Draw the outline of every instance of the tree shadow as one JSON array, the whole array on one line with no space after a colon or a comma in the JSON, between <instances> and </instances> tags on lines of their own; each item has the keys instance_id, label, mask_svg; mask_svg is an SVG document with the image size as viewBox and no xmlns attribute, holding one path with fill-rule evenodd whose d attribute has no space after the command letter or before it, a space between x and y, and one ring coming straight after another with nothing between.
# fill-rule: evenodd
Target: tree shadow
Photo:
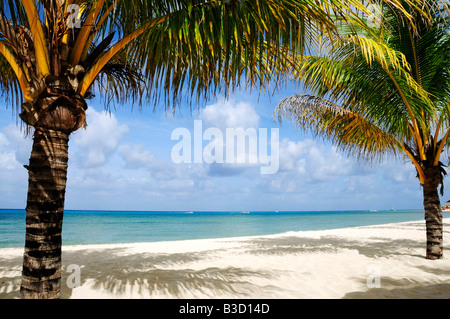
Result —
<instances>
[{"instance_id":1,"label":"tree shadow","mask_svg":"<svg viewBox=\"0 0 450 319\"><path fill-rule=\"evenodd\" d=\"M269 290L280 289L275 287L252 284L250 279L261 278L271 278L275 274L266 272L254 271L237 267L209 267L197 270L187 267L192 262L207 259L212 254L217 252L177 253L171 254L137 254L120 256L121 251L113 248L110 253L102 250L102 256L108 256L98 263L98 253L88 250L73 252L66 252L64 258L66 264L73 262L81 267L82 285L90 282L91 287L96 290L110 293L118 297L123 296L128 298L126 294L132 289L134 294L143 298L157 298L161 296L165 298L183 298L187 296L195 297L197 293L205 297L218 298L225 295L243 298L252 296L259 291L266 294ZM61 298L71 298L73 290L66 285L63 277Z\"/></svg>"},{"instance_id":2,"label":"tree shadow","mask_svg":"<svg viewBox=\"0 0 450 319\"><path fill-rule=\"evenodd\" d=\"M0 274L5 274L0 276L0 299L15 299L20 297L19 294L21 282L22 267L23 257L22 256L18 257L5 259L0 259Z\"/></svg>"},{"instance_id":3,"label":"tree shadow","mask_svg":"<svg viewBox=\"0 0 450 319\"><path fill-rule=\"evenodd\" d=\"M334 253L344 249L355 250L359 253L369 258L373 258L382 256L403 255L409 255L421 258L425 258L425 243L420 241L405 239L398 239L394 240L386 238L370 238L370 241L353 240L340 237L330 236L322 236L319 238L313 238L290 236L292 237L272 238L261 238L246 242L254 248L249 248L247 252L253 254L275 254L279 255L286 254L295 254L314 253L318 252L325 253ZM413 250L422 248L424 251L424 255L422 256L411 253Z\"/></svg>"},{"instance_id":4,"label":"tree shadow","mask_svg":"<svg viewBox=\"0 0 450 319\"><path fill-rule=\"evenodd\" d=\"M71 264L79 265L81 272L81 285L87 285L95 291L117 297L129 297L132 288L132 296L139 298L195 298L199 296L207 298L230 298L253 298L257 296L272 298L283 288L270 285L271 279L276 279L283 274L266 269L262 266L249 269L236 263L223 267L211 261L217 260L221 253L231 254L229 248L196 252L178 253L136 253L130 254L127 248L115 247L111 248L63 250L63 265L61 298L71 298L76 288L69 288L68 281L71 274L66 267ZM425 233L422 240L400 239L390 239L386 237L372 237L363 240L326 235L318 238L291 236L264 238L248 238L239 242L239 248L235 253L265 256L276 255L296 255L314 253L336 253L343 250L353 250L369 258L389 257L405 255L415 258L425 259ZM450 283L421 282L417 279L381 277L381 287L346 293L345 298L450 298ZM22 260L21 256L0 260L0 299L19 298ZM418 264L415 269L437 276L450 276L450 270ZM362 287L367 287L366 282L361 282ZM424 227L418 223L412 227Z\"/></svg>"},{"instance_id":5,"label":"tree shadow","mask_svg":"<svg viewBox=\"0 0 450 319\"><path fill-rule=\"evenodd\" d=\"M450 298L450 283L438 283L422 282L415 280L405 279L407 278L398 279L387 277L382 277L380 280L380 288L372 288L365 291L358 291L347 293L342 299L446 299ZM366 284L366 282L361 282L362 286Z\"/></svg>"}]
</instances>

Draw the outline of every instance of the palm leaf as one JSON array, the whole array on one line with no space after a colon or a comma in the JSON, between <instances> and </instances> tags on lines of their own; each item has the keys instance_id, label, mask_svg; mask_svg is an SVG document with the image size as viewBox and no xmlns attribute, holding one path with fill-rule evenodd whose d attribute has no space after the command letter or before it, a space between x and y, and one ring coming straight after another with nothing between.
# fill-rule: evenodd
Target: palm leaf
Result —
<instances>
[{"instance_id":1,"label":"palm leaf","mask_svg":"<svg viewBox=\"0 0 450 319\"><path fill-rule=\"evenodd\" d=\"M357 11L366 12L365 4L355 0L335 0L319 2L294 0L237 1L229 0L166 0L162 1L142 0L87 0L65 1L61 11L57 5L62 2L42 0L0 1L0 14L5 14L16 24L28 29L35 43L32 53L27 54L37 67L31 70L30 78L36 74L33 84L39 92L39 79L50 73L57 76L65 71L58 64L58 59L63 59L68 50L73 64L83 63L90 66L79 88L82 94L88 91L101 71L117 53L127 49L128 58L141 68L146 86L145 97L156 102L160 95L173 97L164 101L167 106L174 105L179 96L194 97L200 103L211 94L222 91L226 94L242 85L259 86L264 89L272 83L276 84L288 73L289 53L301 54L313 48L320 33L331 35L337 31L334 18L337 14L358 20ZM85 23L80 30L64 28L65 10L71 2L81 6L81 20ZM91 51L104 47L101 42L114 31L118 42L101 54ZM399 0L384 0L397 8L401 7ZM53 38L46 39L47 34L52 34ZM51 52L44 53L48 45Z\"/></svg>"},{"instance_id":2,"label":"palm leaf","mask_svg":"<svg viewBox=\"0 0 450 319\"><path fill-rule=\"evenodd\" d=\"M282 101L277 109L279 114L293 117L299 126L336 143L340 148L358 156L365 155L369 160L371 155L380 157L384 152L394 154L401 149L411 160L415 166L421 183L426 183L425 168L439 166L439 158L450 135L449 120L450 103L448 98L449 94L450 66L448 56L449 48L449 5L437 0L425 3L419 8L409 3L405 3L410 12L411 19L402 19L397 8L388 6L383 9L385 23L379 28L360 29L362 34L351 33L357 29L352 26L346 29L352 32L347 35L340 33L336 40L322 42L328 45L321 56L306 56L298 61L295 75L316 97L304 96L292 97Z\"/></svg>"},{"instance_id":3,"label":"palm leaf","mask_svg":"<svg viewBox=\"0 0 450 319\"><path fill-rule=\"evenodd\" d=\"M295 95L283 99L278 105L275 111L280 124L284 118L289 120L296 124L299 128L330 141L341 150L359 158L371 161L376 158L380 159L387 154L391 154L396 155L401 148L401 143L393 136L386 132L381 128L359 114L348 110L342 107L321 98L309 95Z\"/></svg>"},{"instance_id":4,"label":"palm leaf","mask_svg":"<svg viewBox=\"0 0 450 319\"><path fill-rule=\"evenodd\" d=\"M142 106L142 98L147 88L145 83L143 74L136 64L129 60L124 50L119 54L118 54L103 67L94 84L93 87L96 91L100 91L105 100L105 105L106 109L110 110L114 107L114 103L111 101L118 101L121 103L131 103L131 105L139 104L137 105Z\"/></svg>"},{"instance_id":5,"label":"palm leaf","mask_svg":"<svg viewBox=\"0 0 450 319\"><path fill-rule=\"evenodd\" d=\"M4 58L8 63L10 67L8 69L13 71L16 76L17 81L20 86L21 90L26 101L31 101L31 95L30 88L26 76L21 67L18 63L14 55L8 47L3 41L0 41L0 52ZM4 72L9 75L9 72ZM5 77L10 79L10 76Z\"/></svg>"},{"instance_id":6,"label":"palm leaf","mask_svg":"<svg viewBox=\"0 0 450 319\"><path fill-rule=\"evenodd\" d=\"M0 77L0 96L13 105L14 105L16 110L18 111L22 102L22 91L17 77L14 71L8 61L0 54L0 70L1 68Z\"/></svg>"},{"instance_id":7,"label":"palm leaf","mask_svg":"<svg viewBox=\"0 0 450 319\"><path fill-rule=\"evenodd\" d=\"M36 5L34 0L23 0L21 1L28 18L29 28L33 36L35 52L39 75L43 77L50 74L50 65L49 56L47 48L47 44L43 29L39 19L36 18L39 16Z\"/></svg>"},{"instance_id":8,"label":"palm leaf","mask_svg":"<svg viewBox=\"0 0 450 319\"><path fill-rule=\"evenodd\" d=\"M222 91L227 95L229 91L247 84L251 87L257 84L264 90L269 83L275 83L289 72L287 54L294 52L301 54L314 46L317 35L321 32L334 32L336 27L332 18L336 12L351 12L354 7L365 10L364 6L358 1L333 1L318 3L311 1L289 1L285 0L247 1L133 1L119 1L115 9L115 16L113 24L122 26L116 35L121 39L127 39L111 47L111 51L98 61L97 65L89 70L80 94L87 90L106 61L122 49L126 49L130 58L144 68L143 72L149 89L147 97L153 98L162 94L167 98L165 104L173 106L181 95L187 99L191 97L202 103L209 95Z\"/></svg>"},{"instance_id":9,"label":"palm leaf","mask_svg":"<svg viewBox=\"0 0 450 319\"><path fill-rule=\"evenodd\" d=\"M414 89L410 88L409 83L415 83L408 72L401 68L400 72L387 70L378 62L369 64L364 53L358 50L358 46L346 46L335 52L335 56L329 57L304 57L299 64L297 78L303 82L306 88L314 92L320 97L325 97L333 101L337 101L344 107L354 112L360 112L375 121L384 122L386 131L395 135L402 134L408 136L409 132L408 123L414 118L421 115L425 104L425 110L431 113L432 109L426 92L416 84L413 85ZM407 102L412 111L405 105L405 96L408 96ZM388 122L383 119L390 119Z\"/></svg>"}]
</instances>

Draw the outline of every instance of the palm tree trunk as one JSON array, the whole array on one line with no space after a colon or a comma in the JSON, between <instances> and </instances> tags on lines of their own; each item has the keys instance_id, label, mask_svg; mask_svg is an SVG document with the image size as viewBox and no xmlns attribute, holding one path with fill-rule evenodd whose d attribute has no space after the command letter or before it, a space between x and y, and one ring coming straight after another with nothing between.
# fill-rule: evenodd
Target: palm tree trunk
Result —
<instances>
[{"instance_id":1,"label":"palm tree trunk","mask_svg":"<svg viewBox=\"0 0 450 319\"><path fill-rule=\"evenodd\" d=\"M36 129L34 134L32 151L28 168L29 174L29 181L26 211L26 233L21 290L20 288L21 297L25 299L48 298L59 298L61 282L61 264L62 228L68 157L68 150L69 134L60 131Z\"/></svg>"},{"instance_id":2,"label":"palm tree trunk","mask_svg":"<svg viewBox=\"0 0 450 319\"><path fill-rule=\"evenodd\" d=\"M423 186L424 206L425 212L427 245L426 252L426 259L441 259L443 256L443 234L442 211L438 191L438 187L440 183L440 173L438 168L430 168L425 171L426 180Z\"/></svg>"}]
</instances>

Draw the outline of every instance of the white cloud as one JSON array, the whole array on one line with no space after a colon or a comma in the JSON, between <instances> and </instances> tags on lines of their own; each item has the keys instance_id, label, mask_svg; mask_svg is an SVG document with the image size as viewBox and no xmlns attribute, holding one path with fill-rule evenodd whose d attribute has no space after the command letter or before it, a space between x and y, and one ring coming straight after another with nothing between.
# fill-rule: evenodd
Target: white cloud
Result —
<instances>
[{"instance_id":1,"label":"white cloud","mask_svg":"<svg viewBox=\"0 0 450 319\"><path fill-rule=\"evenodd\" d=\"M122 145L118 147L118 151L122 156L126 163L127 167L132 168L143 168L141 167L152 168L155 162L155 157L153 153L148 149L144 149L140 143L139 145Z\"/></svg>"},{"instance_id":2,"label":"white cloud","mask_svg":"<svg viewBox=\"0 0 450 319\"><path fill-rule=\"evenodd\" d=\"M242 102L226 101L220 101L215 104L206 106L205 108L200 111L199 118L205 122L205 126L216 127L221 129L232 128L241 128L245 129L250 128L257 128L259 125L259 116L251 104Z\"/></svg>"},{"instance_id":3,"label":"white cloud","mask_svg":"<svg viewBox=\"0 0 450 319\"><path fill-rule=\"evenodd\" d=\"M25 207L26 203L27 185L27 172L23 165L28 163L31 150L31 141L29 138L25 139L23 134L18 127L11 123L10 125L2 128L0 134L0 193L2 194L0 202L0 208L19 207Z\"/></svg>"},{"instance_id":4,"label":"white cloud","mask_svg":"<svg viewBox=\"0 0 450 319\"><path fill-rule=\"evenodd\" d=\"M15 157L15 153L10 151L2 151L4 152L0 152L0 169L4 169L11 170L17 168L18 164Z\"/></svg>"},{"instance_id":5,"label":"white cloud","mask_svg":"<svg viewBox=\"0 0 450 319\"><path fill-rule=\"evenodd\" d=\"M192 175L199 177L198 170L195 170L191 165L183 164L177 164L170 162L164 162L158 159L150 150L145 148L141 144L135 145L137 144L130 145L121 145L118 149L118 151L124 160L127 168L134 170L144 169L146 171L152 176L152 178L160 181L181 180L190 179ZM157 187L162 187L163 184L158 184ZM196 167L201 167L200 165L194 165ZM174 185L177 183L171 183Z\"/></svg>"},{"instance_id":6,"label":"white cloud","mask_svg":"<svg viewBox=\"0 0 450 319\"><path fill-rule=\"evenodd\" d=\"M388 162L372 169L359 164L355 159L346 157L333 148L311 139L298 140L298 135L280 140L279 171L271 175L260 175L259 162L255 164L175 164L170 159L170 133L166 122L159 122L152 120L152 128L132 125L120 116L97 111L91 107L87 111L88 129L76 131L71 137L67 199L67 209L187 209L198 210L255 209L297 210L370 208L376 205L387 207L409 208L413 199L421 202L420 187L416 178L414 168L410 163ZM26 207L27 171L21 166L28 163L31 149L31 137L24 138L24 134L16 125L8 123L0 129L0 190L3 195L0 207ZM222 101L206 107L200 111L199 117L203 122L203 130L213 126L223 131L225 137L226 128L259 128L265 123L270 137L270 123L264 122L265 118L260 118L254 104L231 101ZM280 136L285 138L290 131L280 129ZM210 142L204 140L203 147Z\"/></svg>"},{"instance_id":7,"label":"white cloud","mask_svg":"<svg viewBox=\"0 0 450 319\"><path fill-rule=\"evenodd\" d=\"M28 164L31 151L32 140L30 136L25 137L24 133L20 128L13 124L11 124L8 126L3 128L0 134L0 167L11 169L15 168L20 167L25 164Z\"/></svg>"},{"instance_id":8,"label":"white cloud","mask_svg":"<svg viewBox=\"0 0 450 319\"><path fill-rule=\"evenodd\" d=\"M146 176L146 181L151 184L153 189L177 189L197 187L208 178L205 166L200 164L177 164L170 162L166 162L162 161L155 156L151 150L147 149L142 145L127 145L120 145L117 150L120 154L125 162L126 167L129 171L129 173L141 171L139 177Z\"/></svg>"},{"instance_id":9,"label":"white cloud","mask_svg":"<svg viewBox=\"0 0 450 319\"><path fill-rule=\"evenodd\" d=\"M310 139L295 142L285 138L280 142L280 171L291 174L300 175L303 181L310 183L330 180L334 180L341 176L346 176L360 173L360 168L357 163L353 159L345 157L339 153L335 147L327 148Z\"/></svg>"},{"instance_id":10,"label":"white cloud","mask_svg":"<svg viewBox=\"0 0 450 319\"><path fill-rule=\"evenodd\" d=\"M205 134L212 129L219 130L219 141L216 133L212 133L214 137L212 141L204 141L205 152L208 159L219 160L211 164L209 168L209 174L212 176L231 176L248 174L253 175L253 171L260 168L263 163L265 167L272 163L266 162L275 159L269 158L261 158L261 153L260 144L262 136L260 130L266 130L269 147L270 147L271 131L272 128L259 128L260 124L260 117L256 111L254 105L250 103L222 100L201 110L199 115ZM208 152L214 149L214 155ZM220 156L216 155L219 150Z\"/></svg>"},{"instance_id":11,"label":"white cloud","mask_svg":"<svg viewBox=\"0 0 450 319\"><path fill-rule=\"evenodd\" d=\"M417 172L414 167L414 165L410 162L401 163L397 161L386 161L380 166L383 172L383 176L387 181L396 182L394 183L418 182L417 176Z\"/></svg>"},{"instance_id":12,"label":"white cloud","mask_svg":"<svg viewBox=\"0 0 450 319\"><path fill-rule=\"evenodd\" d=\"M129 131L128 126L123 124L120 124L114 115L104 112L98 112L90 106L86 112L88 125L86 130L80 129L74 133L72 139L74 144L82 150L76 154L78 155L85 167L94 167L105 163L107 157L115 151L124 135Z\"/></svg>"},{"instance_id":13,"label":"white cloud","mask_svg":"<svg viewBox=\"0 0 450 319\"><path fill-rule=\"evenodd\" d=\"M314 141L307 139L303 141L294 142L288 139L283 139L280 144L280 170L285 171L297 171L301 173L305 172L306 163L306 159L304 157L313 146L314 148L316 144Z\"/></svg>"}]
</instances>

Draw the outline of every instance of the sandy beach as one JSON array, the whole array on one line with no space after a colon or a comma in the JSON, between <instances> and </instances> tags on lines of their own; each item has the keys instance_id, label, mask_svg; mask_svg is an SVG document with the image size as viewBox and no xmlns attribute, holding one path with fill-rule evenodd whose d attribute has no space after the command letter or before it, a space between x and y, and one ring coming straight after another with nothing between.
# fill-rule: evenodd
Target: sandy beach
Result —
<instances>
[{"instance_id":1,"label":"sandy beach","mask_svg":"<svg viewBox=\"0 0 450 319\"><path fill-rule=\"evenodd\" d=\"M425 222L412 222L329 230L293 232L278 235L145 243L69 246L63 247L63 259L62 298L259 298L263 299L292 298L335 298L450 298L450 218L444 218L444 259L435 261L425 260ZM0 299L19 298L19 291L23 248L0 248Z\"/></svg>"}]
</instances>

